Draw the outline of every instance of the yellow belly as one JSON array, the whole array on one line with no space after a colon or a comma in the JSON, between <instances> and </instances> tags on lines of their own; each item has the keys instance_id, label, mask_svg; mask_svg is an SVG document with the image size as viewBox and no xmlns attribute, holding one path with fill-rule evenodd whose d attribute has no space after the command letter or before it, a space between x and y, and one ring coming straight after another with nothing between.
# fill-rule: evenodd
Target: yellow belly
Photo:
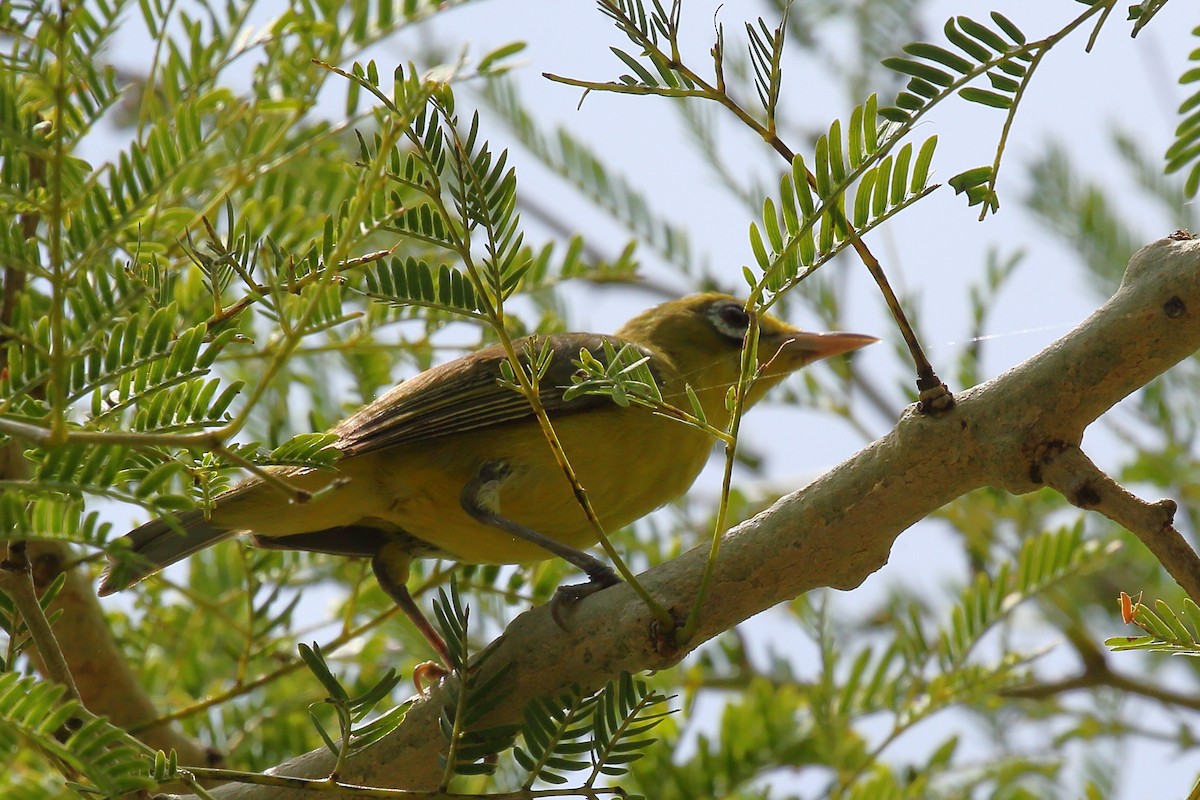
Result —
<instances>
[{"instance_id":1,"label":"yellow belly","mask_svg":"<svg viewBox=\"0 0 1200 800\"><path fill-rule=\"evenodd\" d=\"M513 471L499 488L498 514L580 550L595 543L597 538L544 437L530 422L405 449L404 457L372 456L380 471L379 483L394 498L390 508L381 517L462 560L473 563L518 563L545 559L549 555L538 547L472 519L459 502L463 487L474 477L479 465L492 460L504 460ZM605 530L611 531L626 525L685 493L704 465L711 446L709 436L637 409L616 409L562 417L553 427ZM606 433L619 427L621 435Z\"/></svg>"},{"instance_id":2,"label":"yellow belly","mask_svg":"<svg viewBox=\"0 0 1200 800\"><path fill-rule=\"evenodd\" d=\"M349 483L308 504L291 505L278 491L257 485L213 516L222 522L272 538L354 524L363 519L382 519L460 560L471 563L522 563L551 557L543 549L472 519L459 504L462 492L482 463L502 459L513 472L499 487L499 514L580 550L595 543L596 536L536 423L532 420L345 459L338 471ZM559 418L553 426L604 528L612 532L685 493L702 469L713 443L710 437L696 430L638 409L595 410ZM288 479L310 490L329 484L332 473L293 472Z\"/></svg>"}]
</instances>

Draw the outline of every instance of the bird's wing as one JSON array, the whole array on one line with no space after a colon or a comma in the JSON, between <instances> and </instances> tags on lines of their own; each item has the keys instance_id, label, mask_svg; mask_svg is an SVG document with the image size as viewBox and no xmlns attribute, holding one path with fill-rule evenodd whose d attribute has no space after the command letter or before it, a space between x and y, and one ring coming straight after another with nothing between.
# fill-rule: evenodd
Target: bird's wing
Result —
<instances>
[{"instance_id":1,"label":"bird's wing","mask_svg":"<svg viewBox=\"0 0 1200 800\"><path fill-rule=\"evenodd\" d=\"M533 415L529 403L521 393L499 383L504 352L500 346L492 346L473 354L430 369L400 384L340 424L334 431L340 437L337 445L345 457L361 455L389 447L413 443L509 423ZM627 342L612 336L582 333L553 334L540 340L553 351L549 367L540 382L542 404L551 415L574 413L613 403L608 397L586 395L564 402L563 391L572 385L571 377L577 368L572 362L584 347L601 359L603 344L606 340L619 350ZM515 342L518 354L522 352L525 340Z\"/></svg>"}]
</instances>

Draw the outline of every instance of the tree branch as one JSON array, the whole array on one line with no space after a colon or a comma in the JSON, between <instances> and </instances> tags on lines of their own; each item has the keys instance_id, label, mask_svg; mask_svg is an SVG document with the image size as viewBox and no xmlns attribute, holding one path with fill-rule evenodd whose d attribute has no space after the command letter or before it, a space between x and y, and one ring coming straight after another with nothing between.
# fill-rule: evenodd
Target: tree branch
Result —
<instances>
[{"instance_id":1,"label":"tree branch","mask_svg":"<svg viewBox=\"0 0 1200 800\"><path fill-rule=\"evenodd\" d=\"M1043 700L1068 692L1083 689L1088 690L1105 687L1154 700L1168 707L1178 707L1200 711L1200 696L1173 691L1117 673L1109 666L1107 653L1094 643L1080 625L1072 625L1064 631L1081 662L1082 668L1075 676L1048 681L1037 681L1001 690L1000 695L1004 697Z\"/></svg>"},{"instance_id":2,"label":"tree branch","mask_svg":"<svg viewBox=\"0 0 1200 800\"><path fill-rule=\"evenodd\" d=\"M17 615L24 623L43 665L43 672L47 678L66 687L66 699L79 700L80 696L71 672L53 631L41 606L27 552L27 542L20 540L8 541L7 557L0 562L0 588L12 601ZM16 635L16 619L12 636Z\"/></svg>"},{"instance_id":3,"label":"tree branch","mask_svg":"<svg viewBox=\"0 0 1200 800\"><path fill-rule=\"evenodd\" d=\"M1170 707L1183 708L1200 711L1200 698L1193 695L1176 692L1145 682L1138 681L1105 668L1104 670L1085 670L1072 677L1052 681L1038 682L1002 690L1001 695L1012 698L1043 700L1072 691L1083 689L1110 688L1151 699Z\"/></svg>"},{"instance_id":4,"label":"tree branch","mask_svg":"<svg viewBox=\"0 0 1200 800\"><path fill-rule=\"evenodd\" d=\"M545 606L520 615L482 656L479 668L484 673L513 665L502 690L508 697L481 725L518 722L528 700L574 684L595 688L619 673L668 668L697 646L759 612L819 586L851 590L886 563L894 540L908 527L955 498L985 485L1021 494L1044 485L1048 450L1077 448L1086 427L1117 402L1200 348L1200 242L1179 236L1146 247L1132 258L1119 291L1086 321L1038 355L989 382L960 393L957 407L937 416L924 416L908 408L892 431L813 482L727 534L695 639L683 649L661 653L647 609L624 584L593 595L575 611L569 633L556 628ZM403 724L392 735L347 763L340 777L348 782L422 790L435 788L442 775L437 756L445 747L436 719L447 695L440 687L411 708ZM643 575L644 586L667 607L686 609L695 594L708 549L698 548ZM309 777L328 775L334 760L323 748L277 767L273 773ZM213 792L218 798L290 798L304 795L284 788L227 786ZM1065 486L1052 459L1049 466L1057 486Z\"/></svg>"},{"instance_id":5,"label":"tree branch","mask_svg":"<svg viewBox=\"0 0 1200 800\"><path fill-rule=\"evenodd\" d=\"M109 718L112 723L127 729L145 720L157 718L159 714L113 637L91 583L91 575L87 570L67 568L73 563L70 547L63 541L30 541L27 545L34 585L41 591L65 570L66 582L49 610L61 612L54 626L58 643L78 689L78 696L89 711ZM222 764L221 754L187 737L167 721L137 732L138 739L155 748L178 753L181 764L215 766ZM38 647L29 653L41 673L54 678Z\"/></svg>"},{"instance_id":6,"label":"tree branch","mask_svg":"<svg viewBox=\"0 0 1200 800\"><path fill-rule=\"evenodd\" d=\"M1061 493L1069 501L1080 508L1097 511L1136 535L1194 601L1200 603L1200 558L1174 526L1173 521L1177 506L1174 500L1166 499L1151 503L1141 500L1104 473L1076 446L1050 448L1043 465L1042 475L1047 484Z\"/></svg>"}]
</instances>

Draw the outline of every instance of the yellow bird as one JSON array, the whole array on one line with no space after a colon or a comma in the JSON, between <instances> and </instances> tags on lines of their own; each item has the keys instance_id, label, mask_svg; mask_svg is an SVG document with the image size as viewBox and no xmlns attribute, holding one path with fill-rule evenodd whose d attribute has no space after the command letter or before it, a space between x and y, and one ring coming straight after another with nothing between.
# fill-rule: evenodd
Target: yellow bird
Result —
<instances>
[{"instance_id":1,"label":"yellow bird","mask_svg":"<svg viewBox=\"0 0 1200 800\"><path fill-rule=\"evenodd\" d=\"M503 349L495 345L436 367L403 382L337 426L337 470L269 468L291 485L312 492L343 484L302 505L258 479L251 479L217 497L211 509L184 512L173 524L159 518L122 537L136 556L113 559L102 578L99 594L111 594L226 537L249 532L258 546L370 558L381 587L397 602L447 664L451 663L444 643L419 610L405 586L412 558L435 557L490 564L526 563L560 555L584 571L597 589L618 581L611 569L581 550L598 539L552 453L525 397L500 383ZM707 433L636 406L621 407L607 397L581 396L564 401L582 347L601 357L604 342L633 345L646 357L666 403L689 410L687 387L691 387L711 424L722 428L730 421L725 398L739 371L740 349L750 320L741 302L725 294L705 293L667 302L638 315L613 335L566 333L544 337L553 357L541 382L541 398L564 448L606 531L625 526L686 492L705 465L714 441ZM747 408L793 371L816 360L862 347L878 340L858 333L806 333L766 314L759 319L759 376L746 399Z\"/></svg>"}]
</instances>

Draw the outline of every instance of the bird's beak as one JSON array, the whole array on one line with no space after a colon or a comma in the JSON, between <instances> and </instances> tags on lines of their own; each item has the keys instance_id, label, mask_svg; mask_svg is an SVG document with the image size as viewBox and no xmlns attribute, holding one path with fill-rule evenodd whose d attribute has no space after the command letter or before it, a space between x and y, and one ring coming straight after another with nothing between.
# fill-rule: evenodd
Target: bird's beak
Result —
<instances>
[{"instance_id":1,"label":"bird's beak","mask_svg":"<svg viewBox=\"0 0 1200 800\"><path fill-rule=\"evenodd\" d=\"M776 346L769 345L776 355L769 360L780 371L789 371L824 358L856 350L879 341L877 337L857 333L839 332L781 331L770 336L780 343ZM765 336L760 339L760 344L764 343Z\"/></svg>"}]
</instances>

